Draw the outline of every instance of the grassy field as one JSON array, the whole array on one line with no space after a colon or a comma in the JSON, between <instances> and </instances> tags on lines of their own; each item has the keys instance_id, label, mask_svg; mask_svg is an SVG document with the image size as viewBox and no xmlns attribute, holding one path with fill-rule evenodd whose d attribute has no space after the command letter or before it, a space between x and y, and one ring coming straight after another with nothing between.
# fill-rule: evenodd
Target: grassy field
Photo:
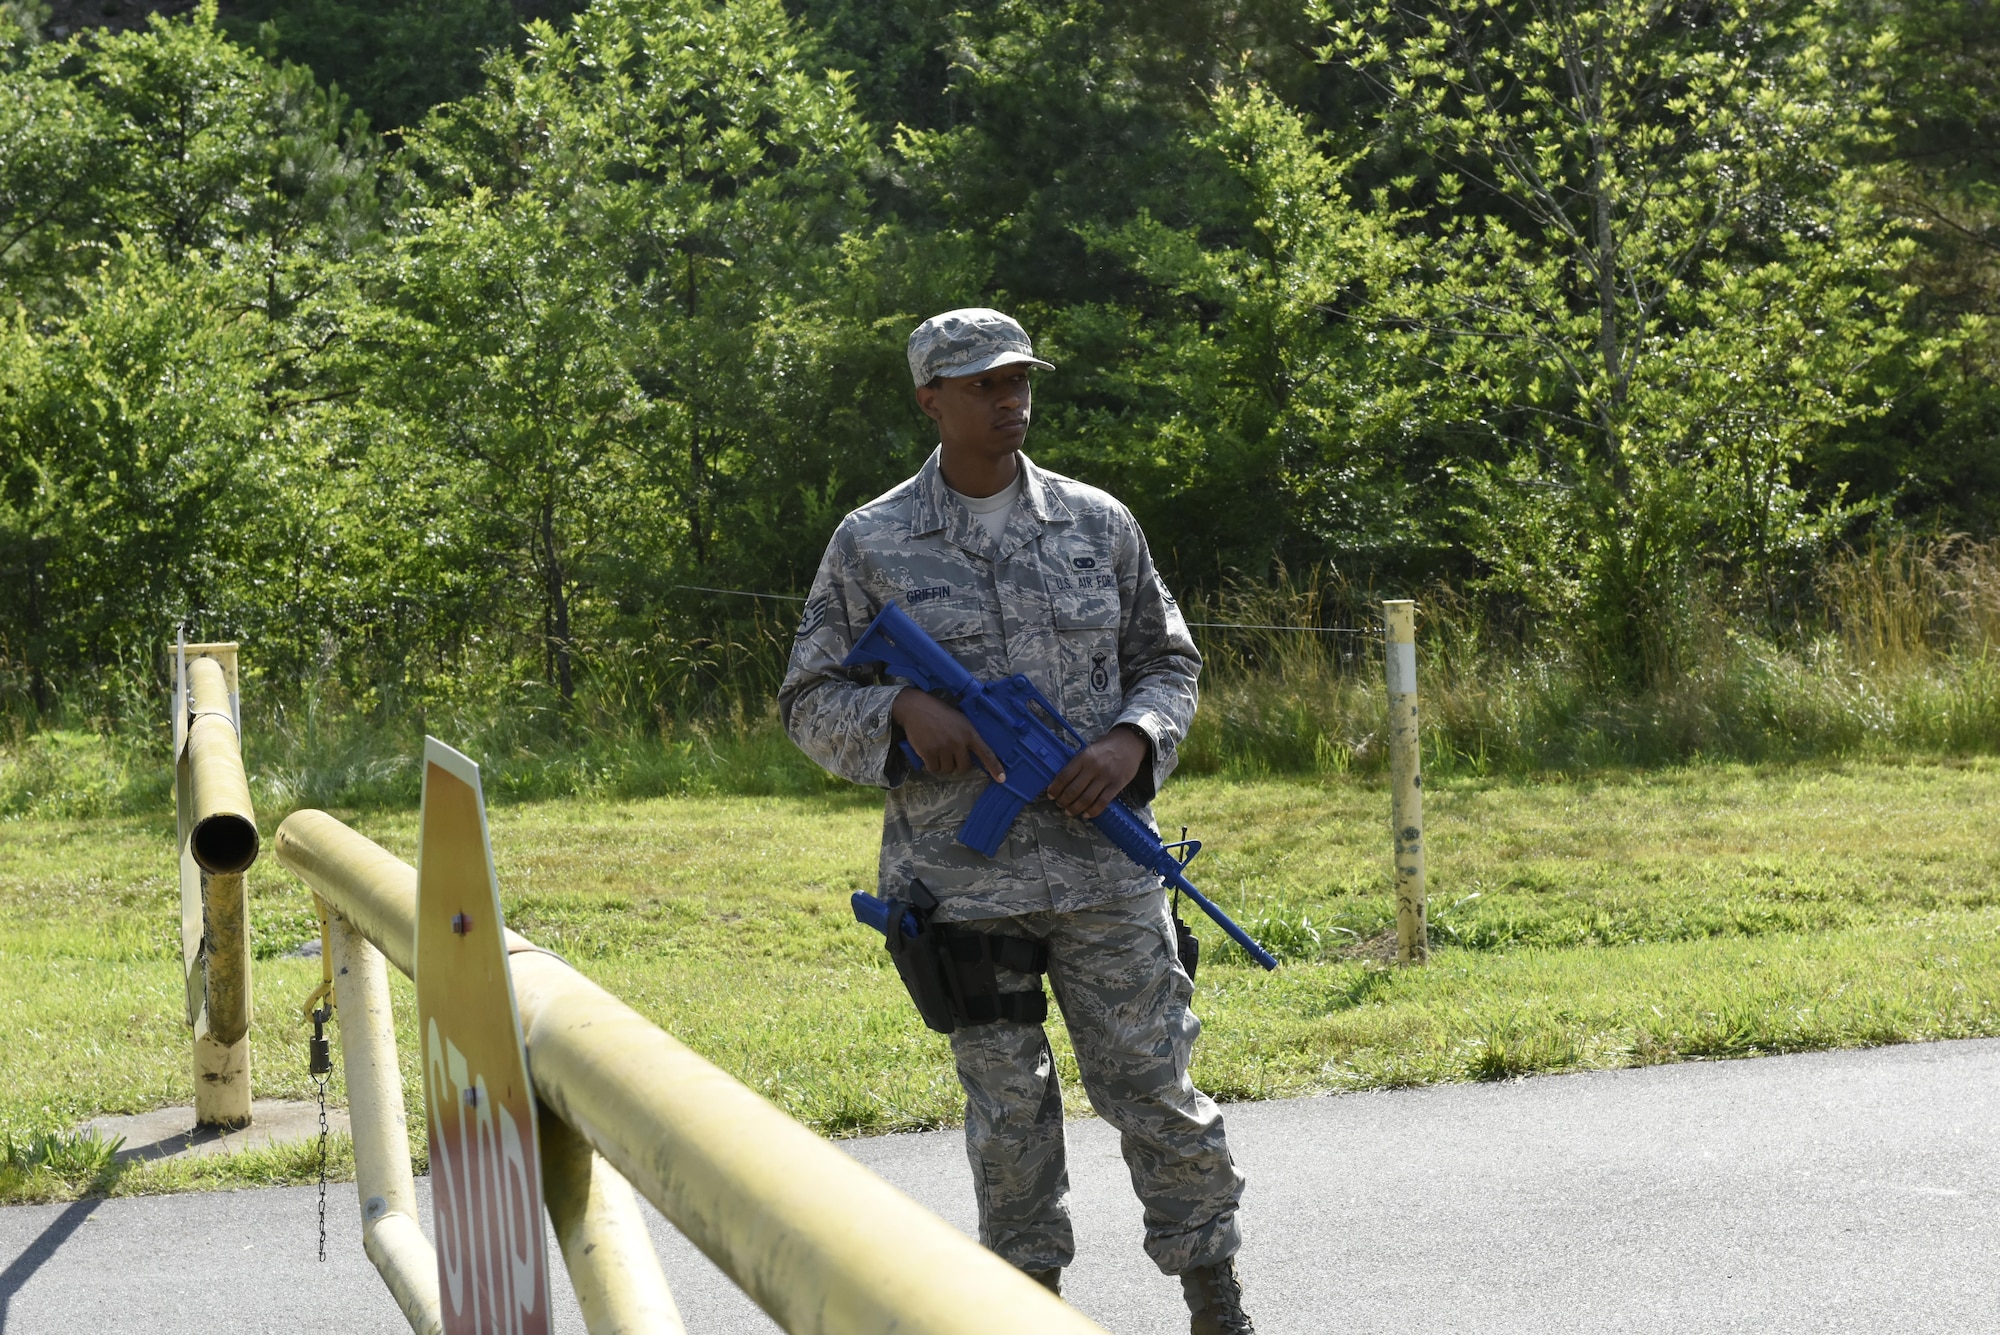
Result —
<instances>
[{"instance_id":1,"label":"grassy field","mask_svg":"<svg viewBox=\"0 0 2000 1335\"><path fill-rule=\"evenodd\" d=\"M2000 762L1705 766L1568 780L1448 780L1426 795L1435 959L1426 970L1390 969L1386 792L1368 778L1177 781L1159 807L1163 824L1188 825L1210 842L1195 878L1286 961L1272 976L1252 968L1202 919L1200 1084L1227 1100L2000 1032ZM879 808L866 793L523 803L496 807L491 823L509 920L800 1118L832 1135L954 1124L961 1108L944 1041L920 1027L875 939L848 919L846 895L873 882ZM188 1035L180 1020L170 820L161 818L16 819L0 825L0 1201L302 1179L314 1166L304 1150L250 1157L235 1165L134 1169L115 1179L27 1144L91 1115L188 1102ZM257 964L253 1070L259 1096L310 1097L299 1003L318 979L318 962L283 957L315 933L307 894L269 858L251 874ZM413 851L414 811L353 814L357 828L407 857ZM1085 1106L1059 1039L1074 1112Z\"/></svg>"}]
</instances>

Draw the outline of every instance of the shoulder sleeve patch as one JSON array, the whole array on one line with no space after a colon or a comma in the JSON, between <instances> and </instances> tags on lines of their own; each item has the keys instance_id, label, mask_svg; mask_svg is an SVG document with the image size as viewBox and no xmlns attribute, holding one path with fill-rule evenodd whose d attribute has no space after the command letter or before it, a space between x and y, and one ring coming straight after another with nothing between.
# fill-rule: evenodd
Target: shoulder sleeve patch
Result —
<instances>
[{"instance_id":1,"label":"shoulder sleeve patch","mask_svg":"<svg viewBox=\"0 0 2000 1335\"><path fill-rule=\"evenodd\" d=\"M828 608L828 600L824 595L808 603L794 637L804 638L810 635L824 624Z\"/></svg>"}]
</instances>

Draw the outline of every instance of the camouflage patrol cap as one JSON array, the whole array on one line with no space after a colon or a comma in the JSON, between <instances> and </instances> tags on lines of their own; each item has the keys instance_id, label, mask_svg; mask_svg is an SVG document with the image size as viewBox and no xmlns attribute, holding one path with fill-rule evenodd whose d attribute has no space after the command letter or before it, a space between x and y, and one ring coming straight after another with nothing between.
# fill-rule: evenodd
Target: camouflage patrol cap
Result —
<instances>
[{"instance_id":1,"label":"camouflage patrol cap","mask_svg":"<svg viewBox=\"0 0 2000 1335\"><path fill-rule=\"evenodd\" d=\"M907 355L912 378L919 388L939 376L955 377L972 375L1004 364L1026 363L1045 370L1054 370L1053 365L1034 356L1031 342L1020 324L1005 314L989 308L961 308L931 317L918 326L909 339Z\"/></svg>"}]
</instances>

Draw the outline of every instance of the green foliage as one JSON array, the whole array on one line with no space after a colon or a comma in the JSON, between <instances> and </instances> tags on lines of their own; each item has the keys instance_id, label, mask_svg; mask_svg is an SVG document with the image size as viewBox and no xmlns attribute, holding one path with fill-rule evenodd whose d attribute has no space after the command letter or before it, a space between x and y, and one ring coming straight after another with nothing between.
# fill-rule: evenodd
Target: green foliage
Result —
<instances>
[{"instance_id":1,"label":"green foliage","mask_svg":"<svg viewBox=\"0 0 2000 1335\"><path fill-rule=\"evenodd\" d=\"M217 34L212 4L179 23L155 19L144 31L41 45L0 69L1 135L21 151L0 158L0 274L7 302L0 380L0 638L29 671L29 694L38 707L53 701L49 672L113 664L134 646L157 644L163 624L236 610L256 583L260 519L275 509L267 467L326 401L343 393L330 362L342 339L337 269L377 227L369 144L301 70L271 68Z\"/></svg>"},{"instance_id":2,"label":"green foliage","mask_svg":"<svg viewBox=\"0 0 2000 1335\"><path fill-rule=\"evenodd\" d=\"M1190 146L1206 160L1212 190L1231 199L1247 224L1219 237L1210 226L1171 227L1147 212L1120 226L1085 233L1099 252L1124 264L1162 299L1156 309L1075 304L1054 318L1054 335L1075 359L1077 383L1052 413L1061 442L1052 457L1149 508L1153 537L1188 582L1211 581L1231 569L1262 575L1287 558L1365 568L1408 558L1427 546L1422 509L1408 504L1407 481L1427 468L1422 445L1404 427L1408 395L1386 372L1378 341L1352 313L1383 301L1409 262L1395 229L1403 214L1356 207L1344 183L1355 163L1263 87L1216 94L1211 124Z\"/></svg>"},{"instance_id":3,"label":"green foliage","mask_svg":"<svg viewBox=\"0 0 2000 1335\"><path fill-rule=\"evenodd\" d=\"M94 1177L102 1173L113 1163L117 1150L122 1147L123 1137L105 1140L93 1134L55 1130L34 1133L18 1141L12 1131L0 1136L0 1164L23 1172L43 1166L56 1174Z\"/></svg>"},{"instance_id":4,"label":"green foliage","mask_svg":"<svg viewBox=\"0 0 2000 1335\"><path fill-rule=\"evenodd\" d=\"M142 30L13 49L0 67L7 94L0 122L0 260L7 261L9 295L36 304L62 302L64 280L89 273L125 243L143 240L156 250L160 268L266 266L335 248L378 225L369 195L369 141L348 121L339 95L320 89L304 69L272 66L218 33L213 0L176 22L155 18Z\"/></svg>"},{"instance_id":5,"label":"green foliage","mask_svg":"<svg viewBox=\"0 0 2000 1335\"><path fill-rule=\"evenodd\" d=\"M225 29L239 40L310 68L322 83L339 89L354 100L375 126L392 132L419 125L432 106L475 93L487 57L522 46L524 18L556 18L568 12L569 4L515 6L507 0L237 0L230 5Z\"/></svg>"},{"instance_id":6,"label":"green foliage","mask_svg":"<svg viewBox=\"0 0 2000 1335\"><path fill-rule=\"evenodd\" d=\"M151 243L134 242L76 288L82 310L36 338L18 313L9 337L7 410L0 439L0 615L29 662L104 662L124 645L155 637L161 608L188 604L225 572L228 549L209 536L235 519L249 497L236 479L248 462L263 415L246 325L216 317L229 298L209 272L162 265Z\"/></svg>"},{"instance_id":7,"label":"green foliage","mask_svg":"<svg viewBox=\"0 0 2000 1335\"><path fill-rule=\"evenodd\" d=\"M11 46L29 46L40 40L41 27L49 17L49 5L38 0L5 0L0 5L0 44Z\"/></svg>"},{"instance_id":8,"label":"green foliage","mask_svg":"<svg viewBox=\"0 0 2000 1335\"><path fill-rule=\"evenodd\" d=\"M1895 279L1910 255L1845 157L1871 140L1872 99L1840 64L1846 55L1821 11L1806 7L1554 3L1527 7L1491 0L1329 12L1333 54L1383 89L1389 130L1436 156L1433 173L1396 180L1392 193L1422 200L1426 234L1411 281L1395 288L1377 317L1402 333L1400 355L1416 362L1432 412L1493 431L1499 451L1467 468L1468 539L1491 587L1519 597L1571 637L1602 680L1657 684L1690 665L1688 599L1712 572L1726 571L1781 616L1780 584L1805 572L1854 512L1836 496L1812 501L1800 472L1810 449L1879 409L1873 378L1898 347L1904 292Z\"/></svg>"},{"instance_id":9,"label":"green foliage","mask_svg":"<svg viewBox=\"0 0 2000 1335\"><path fill-rule=\"evenodd\" d=\"M932 442L900 365L907 328L937 308L982 302L1017 310L1061 369L1041 381L1035 456L1131 503L1176 589L1193 600L1315 569L1370 590L1450 590L1491 682L1507 718L1568 719L1576 754L1755 752L1765 725L1658 725L1697 699L1704 717L1791 717L1756 663L1809 664L1838 621L1821 579L1838 545L1930 524L1990 531L1978 480L2000 467L1990 306L1991 51L1974 10L1431 1L1380 5L1084 0L957 9L923 0L605 0L586 10L277 0L222 27L213 4L133 30L37 41L33 14L8 10L0 51L0 691L23 719L132 728L170 630L249 641L263 697L362 737L513 713L559 751L760 717L786 642L782 603L712 595L702 587L797 595L840 514L913 470ZM1303 765L1340 752L1346 724L1296 731L1322 707L1277 690L1243 695L1214 763ZM1543 763L1564 752L1537 721L1500 749ZM398 132L385 147L334 82ZM1741 645L1711 627L1748 618Z\"/></svg>"},{"instance_id":10,"label":"green foliage","mask_svg":"<svg viewBox=\"0 0 2000 1335\"><path fill-rule=\"evenodd\" d=\"M1426 776L1568 773L1726 758L1761 761L1875 754L1978 754L1990 751L2000 733L2000 556L1991 545L1933 549L1905 542L1828 563L1820 594L1834 627L1793 649L1710 614L1703 616L1695 666L1669 682L1641 691L1606 692L1557 655L1526 654L1489 638L1477 613L1443 589L1424 599L1419 648L1422 743ZM1208 665L1202 707L1181 752L1184 771L1227 775L1382 773L1387 730L1379 642L1371 638L1274 631L1204 632L1201 642ZM1311 580L1241 588L1198 609L1197 620L1299 628L1347 620L1360 591Z\"/></svg>"},{"instance_id":11,"label":"green foliage","mask_svg":"<svg viewBox=\"0 0 2000 1335\"><path fill-rule=\"evenodd\" d=\"M604 644L609 623L644 626L674 579L746 567L768 579L774 548L793 557L793 581L811 568L794 521L836 469L818 432L844 396L835 366L857 334L844 241L864 216L857 174L867 143L841 79L809 68L778 6L640 0L596 7L565 35L539 27L524 58L497 60L488 70L490 94L441 109L403 152L411 199L380 287L382 360L370 396L413 428L367 461L381 475L423 474L435 489L419 520L463 571L464 635L505 627L536 648L544 678L565 702L575 695L575 644ZM508 615L514 604L536 609L533 621Z\"/></svg>"},{"instance_id":12,"label":"green foliage","mask_svg":"<svg viewBox=\"0 0 2000 1335\"><path fill-rule=\"evenodd\" d=\"M1933 548L1904 540L1831 563L1821 575L1833 627L1795 650L1711 620L1696 669L1652 691L1605 693L1563 662L1490 642L1475 611L1441 591L1425 598L1419 650L1424 770L1432 779L1573 774L1728 759L1760 762L1989 754L2000 734L2000 555L1991 544ZM777 637L718 656L669 660L679 679L665 682L649 667L621 679L617 663L594 665L567 706L547 687L434 701L420 719L359 712L326 676L307 684L302 698L255 701L245 744L254 798L268 826L298 807L395 812L416 806L423 734L438 734L482 761L488 794L501 803L670 796L808 796L845 790L789 743L768 702L788 644ZM1193 621L1247 624L1253 629L1196 628L1206 665L1202 707L1180 753L1182 774L1233 779L1378 777L1387 769L1380 641L1372 634L1315 634L1308 628L1362 619L1370 591L1323 580L1284 580L1275 585L1241 584L1188 606ZM0 743L0 820L155 815L172 810L166 738L131 729L104 734L106 716L157 718L147 667L131 663L103 677L104 702L70 696L51 712L76 726L29 730L22 719ZM1325 921L1273 923L1278 936L1329 930ZM673 708L636 708L631 693L658 689ZM723 708L717 683L757 683Z\"/></svg>"},{"instance_id":13,"label":"green foliage","mask_svg":"<svg viewBox=\"0 0 2000 1335\"><path fill-rule=\"evenodd\" d=\"M1920 289L1915 308L1923 329L1941 342L1940 356L1891 368L1889 411L1875 429L1853 433L1827 452L1822 466L1828 486L1844 484L1858 495L1887 498L1900 513L1930 517L1943 531L1993 532L2000 489L2000 457L1993 448L1999 416L2000 329L1990 319L2000 287L2000 56L2000 29L1984 5L1951 2L1914 5L1857 0L1842 15L1851 30L1894 37L1882 60L1882 138L1868 159L1883 205L1920 248L1907 276Z\"/></svg>"},{"instance_id":14,"label":"green foliage","mask_svg":"<svg viewBox=\"0 0 2000 1335\"><path fill-rule=\"evenodd\" d=\"M1179 584L1216 582L1228 570L1264 574L1277 556L1306 564L1330 555L1296 524L1286 453L1299 445L1288 377L1348 342L1317 336L1327 314L1272 283L1267 224L1296 235L1299 219L1277 221L1260 212L1301 173L1325 177L1339 164L1301 159L1319 152L1310 126L1276 149L1288 159L1267 171L1248 149L1278 90L1311 97L1320 76L1304 48L1311 29L1295 5L1222 5L1196 0L1143 4L1086 0L1053 5L1005 4L947 15L905 6L882 15L883 66L863 62L861 86L886 67L939 79L921 99L898 104L884 206L965 245L968 273L951 304L998 303L1019 311L1060 369L1038 385L1037 458L1115 491L1136 510L1169 574ZM854 42L870 29L850 6L824 6L832 42ZM1344 229L1326 243L1334 251L1353 249ZM1217 507L1217 493L1241 502Z\"/></svg>"},{"instance_id":15,"label":"green foliage","mask_svg":"<svg viewBox=\"0 0 2000 1335\"><path fill-rule=\"evenodd\" d=\"M124 1141L122 1137L105 1139L92 1132L57 1127L18 1135L12 1130L0 1132L0 1199L15 1201L74 1193L103 1194L119 1178L122 1167L116 1156Z\"/></svg>"}]
</instances>

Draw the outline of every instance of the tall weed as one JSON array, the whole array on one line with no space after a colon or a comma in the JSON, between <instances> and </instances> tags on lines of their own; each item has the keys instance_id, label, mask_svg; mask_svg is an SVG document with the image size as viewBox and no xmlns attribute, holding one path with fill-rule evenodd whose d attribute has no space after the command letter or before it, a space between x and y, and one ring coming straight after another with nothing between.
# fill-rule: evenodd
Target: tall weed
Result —
<instances>
[{"instance_id":1,"label":"tall weed","mask_svg":"<svg viewBox=\"0 0 2000 1335\"><path fill-rule=\"evenodd\" d=\"M1821 623L1780 639L1714 608L1697 624L1698 666L1642 694L1607 693L1556 647L1493 633L1491 611L1441 586L1419 596L1419 679L1425 768L1434 775L1578 771L1712 759L1771 760L1891 753L1959 755L2000 751L2000 544L1897 540L1839 558L1820 577ZM287 686L256 677L254 646L246 655L246 753L260 810L273 818L298 807L405 806L418 800L421 737L433 733L483 762L488 790L498 801L581 795L633 797L692 792L783 794L837 787L783 737L772 703L789 641L778 624L756 616L733 632L681 643L656 633L644 646L586 656L578 697L565 703L540 683L470 676L404 710L348 696L331 677ZM1180 755L1186 772L1233 775L1377 773L1386 767L1387 718L1376 593L1324 572L1233 585L1184 605L1205 659L1202 705ZM17 681L0 718L0 817L158 813L171 805L164 698L136 660L113 665L36 712Z\"/></svg>"},{"instance_id":2,"label":"tall weed","mask_svg":"<svg viewBox=\"0 0 2000 1335\"><path fill-rule=\"evenodd\" d=\"M0 1131L0 1201L60 1198L82 1194L104 1194L116 1182L124 1166L117 1157L125 1138L104 1138L94 1132L56 1128L22 1132Z\"/></svg>"},{"instance_id":3,"label":"tall weed","mask_svg":"<svg viewBox=\"0 0 2000 1335\"><path fill-rule=\"evenodd\" d=\"M1704 758L1766 760L1888 752L1963 754L2000 750L2000 544L1898 542L1836 559L1822 575L1823 625L1780 641L1710 608L1692 630L1702 647L1696 668L1637 695L1605 692L1556 648L1492 636L1481 608L1444 587L1419 597L1419 681L1425 765L1433 773L1580 771L1607 766L1671 764ZM1349 584L1320 576L1235 587L1189 608L1207 664L1202 708L1183 750L1183 766L1193 772L1241 774L1371 771L1386 767L1386 714L1377 603Z\"/></svg>"}]
</instances>

